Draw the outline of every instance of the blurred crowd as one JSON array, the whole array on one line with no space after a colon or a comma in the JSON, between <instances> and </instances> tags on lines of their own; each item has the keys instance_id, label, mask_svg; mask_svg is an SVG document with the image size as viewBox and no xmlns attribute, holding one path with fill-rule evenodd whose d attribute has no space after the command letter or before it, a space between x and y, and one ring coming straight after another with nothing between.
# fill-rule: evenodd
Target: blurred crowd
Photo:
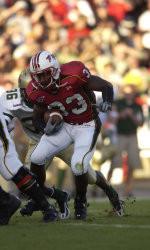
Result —
<instances>
[{"instance_id":1,"label":"blurred crowd","mask_svg":"<svg viewBox=\"0 0 150 250\"><path fill-rule=\"evenodd\" d=\"M77 59L83 61L92 72L98 74L116 84L135 84L139 91L147 91L148 89L150 74L149 68L150 54L150 0L43 0L28 0L24 1L6 0L0 0L0 85L10 89L10 84L16 86L18 75L28 64L30 57L39 50L45 49L55 53L61 64L71 60Z\"/></svg>"},{"instance_id":2,"label":"blurred crowd","mask_svg":"<svg viewBox=\"0 0 150 250\"><path fill-rule=\"evenodd\" d=\"M65 63L72 60L81 60L90 69L91 73L99 75L113 83L115 90L115 98L126 98L125 94L126 90L134 93L134 97L133 101L142 107L143 115L147 124L149 125L150 111L150 20L150 0L42 0L21 0L17 1L13 0L1 0L0 5L0 94L5 90L9 90L17 86L18 76L23 69L27 67L31 56L40 50L47 50L53 52L61 63ZM108 128L108 120L112 128L116 131L117 127L116 122L117 110L115 105L113 113L109 116L105 127ZM126 86L130 86L130 90L125 89Z\"/></svg>"}]
</instances>

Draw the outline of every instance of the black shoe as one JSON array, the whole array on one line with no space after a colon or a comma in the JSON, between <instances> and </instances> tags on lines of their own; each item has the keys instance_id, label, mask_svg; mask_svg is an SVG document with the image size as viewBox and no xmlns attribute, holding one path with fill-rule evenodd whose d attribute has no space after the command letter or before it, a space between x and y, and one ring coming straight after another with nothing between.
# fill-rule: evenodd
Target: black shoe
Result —
<instances>
[{"instance_id":1,"label":"black shoe","mask_svg":"<svg viewBox=\"0 0 150 250\"><path fill-rule=\"evenodd\" d=\"M44 193L47 197L55 199L58 204L60 213L59 214L60 219L65 219L69 218L70 212L68 206L68 202L70 199L70 197L68 193L59 189L55 188L56 187L51 188L44 186L43 189Z\"/></svg>"},{"instance_id":2,"label":"black shoe","mask_svg":"<svg viewBox=\"0 0 150 250\"><path fill-rule=\"evenodd\" d=\"M65 219L69 218L70 214L70 211L68 206L68 202L70 199L70 197L68 193L63 191L62 191L60 196L58 196L56 200L58 204L60 213L59 214L60 219Z\"/></svg>"},{"instance_id":3,"label":"black shoe","mask_svg":"<svg viewBox=\"0 0 150 250\"><path fill-rule=\"evenodd\" d=\"M22 208L21 208L20 212L22 216L30 216L34 213L32 212L39 211L40 210L39 206L32 200L28 200L30 201Z\"/></svg>"},{"instance_id":4,"label":"black shoe","mask_svg":"<svg viewBox=\"0 0 150 250\"><path fill-rule=\"evenodd\" d=\"M20 206L21 205L21 201L15 196L10 194L7 194L4 198L0 204L0 225L6 225L8 224L10 219Z\"/></svg>"},{"instance_id":5,"label":"black shoe","mask_svg":"<svg viewBox=\"0 0 150 250\"><path fill-rule=\"evenodd\" d=\"M75 213L75 219L80 220L86 220L87 214L87 204L86 200L85 202L82 202L80 199L76 198L74 203Z\"/></svg>"},{"instance_id":6,"label":"black shoe","mask_svg":"<svg viewBox=\"0 0 150 250\"><path fill-rule=\"evenodd\" d=\"M113 186L109 186L109 190L106 191L106 195L107 195L111 203L111 205L112 205L115 212L118 216L123 216L124 214L124 210L123 203L119 198L118 193L111 187Z\"/></svg>"},{"instance_id":7,"label":"black shoe","mask_svg":"<svg viewBox=\"0 0 150 250\"><path fill-rule=\"evenodd\" d=\"M48 222L52 222L57 220L58 218L58 213L56 209L51 205L50 205L49 209L48 209L44 211L43 212L43 221L47 223Z\"/></svg>"}]
</instances>

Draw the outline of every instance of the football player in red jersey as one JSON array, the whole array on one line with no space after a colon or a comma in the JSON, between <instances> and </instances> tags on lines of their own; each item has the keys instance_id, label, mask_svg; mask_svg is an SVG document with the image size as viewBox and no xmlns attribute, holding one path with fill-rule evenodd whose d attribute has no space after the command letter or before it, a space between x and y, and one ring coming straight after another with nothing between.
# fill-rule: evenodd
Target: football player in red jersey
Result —
<instances>
[{"instance_id":1,"label":"football player in red jersey","mask_svg":"<svg viewBox=\"0 0 150 250\"><path fill-rule=\"evenodd\" d=\"M87 214L86 203L86 195L88 180L87 172L90 164L90 161L94 153L95 145L101 126L101 124L96 107L96 101L93 91L102 91L103 103L100 104L100 108L102 112L108 112L111 108L113 97L113 89L112 84L97 76L91 75L89 71L81 61L73 61L60 66L54 55L46 51L41 51L32 57L30 63L30 72L32 79L26 89L26 93L29 101L38 106L46 106L49 110L54 109L59 109L64 119L64 123L60 130L55 134L44 134L31 156L31 169L37 176L42 176L42 165L44 167L46 160L51 158L62 150L66 148L71 144L74 144L74 151L71 160L71 166L75 179L76 188L75 207L75 215L76 219L85 219Z\"/></svg>"}]
</instances>

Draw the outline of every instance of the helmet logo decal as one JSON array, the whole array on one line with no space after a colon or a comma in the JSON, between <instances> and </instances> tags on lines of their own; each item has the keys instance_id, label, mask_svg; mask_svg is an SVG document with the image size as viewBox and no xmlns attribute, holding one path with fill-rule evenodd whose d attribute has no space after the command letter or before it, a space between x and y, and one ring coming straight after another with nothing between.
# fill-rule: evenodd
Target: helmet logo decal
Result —
<instances>
[{"instance_id":1,"label":"helmet logo decal","mask_svg":"<svg viewBox=\"0 0 150 250\"><path fill-rule=\"evenodd\" d=\"M51 62L51 55L49 55L45 58L50 62Z\"/></svg>"},{"instance_id":2,"label":"helmet logo decal","mask_svg":"<svg viewBox=\"0 0 150 250\"><path fill-rule=\"evenodd\" d=\"M53 54L49 55L51 54L47 55L46 59L51 63L52 59L56 60L55 56Z\"/></svg>"}]
</instances>

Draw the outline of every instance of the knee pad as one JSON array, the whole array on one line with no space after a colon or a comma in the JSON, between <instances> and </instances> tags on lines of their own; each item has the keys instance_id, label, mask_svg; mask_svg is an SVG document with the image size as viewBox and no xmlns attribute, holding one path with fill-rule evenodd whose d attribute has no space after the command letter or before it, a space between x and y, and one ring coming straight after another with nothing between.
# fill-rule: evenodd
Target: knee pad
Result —
<instances>
[{"instance_id":1,"label":"knee pad","mask_svg":"<svg viewBox=\"0 0 150 250\"><path fill-rule=\"evenodd\" d=\"M75 175L81 175L87 173L89 165L90 159L91 157L89 153L85 153L84 151L84 154L80 154L74 153L71 160L71 166L72 170Z\"/></svg>"},{"instance_id":2,"label":"knee pad","mask_svg":"<svg viewBox=\"0 0 150 250\"><path fill-rule=\"evenodd\" d=\"M36 181L34 177L28 169L22 166L17 173L12 179L13 182L15 183L19 190L21 190L23 192L27 191L31 186L33 186Z\"/></svg>"}]
</instances>

